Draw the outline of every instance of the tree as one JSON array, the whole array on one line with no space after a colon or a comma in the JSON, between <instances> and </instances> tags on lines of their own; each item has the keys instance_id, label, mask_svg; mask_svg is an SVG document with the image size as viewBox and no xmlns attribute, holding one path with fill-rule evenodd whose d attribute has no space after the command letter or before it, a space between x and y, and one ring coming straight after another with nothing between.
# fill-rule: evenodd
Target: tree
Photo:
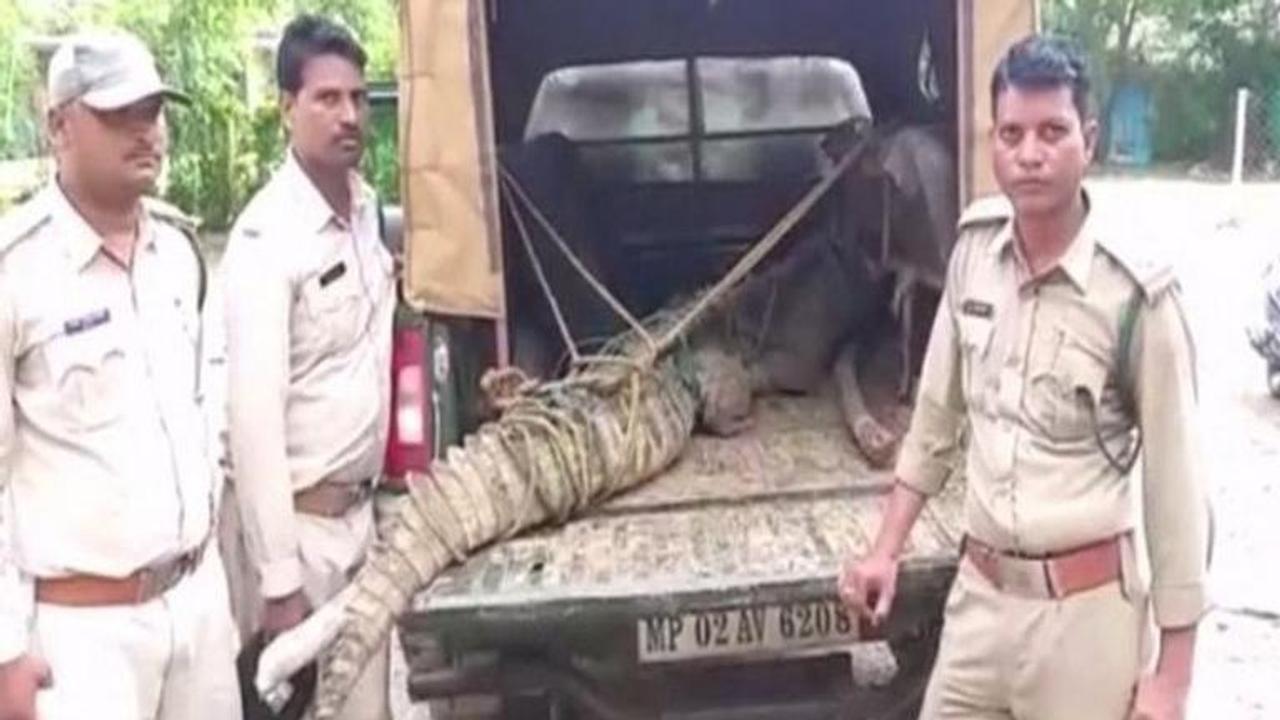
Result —
<instances>
[{"instance_id":1,"label":"tree","mask_svg":"<svg viewBox=\"0 0 1280 720\"><path fill-rule=\"evenodd\" d=\"M192 107L170 110L171 145L166 197L202 219L207 229L224 230L282 157L283 135L274 105L254 105L249 88L248 64L254 61L256 37L261 30L277 30L299 11L318 12L341 20L354 30L369 54L368 76L393 79L398 42L396 0L22 0L0 0L0 157L11 154L23 157L33 155L34 142L22 143L15 139L22 133L37 136L28 100L38 83L29 48L25 48L19 28L29 28L33 34L60 35L87 27L119 27L135 33L147 43L166 77L192 97ZM396 196L396 178L379 168L384 196ZM386 156L388 147L374 148Z\"/></svg>"},{"instance_id":2,"label":"tree","mask_svg":"<svg viewBox=\"0 0 1280 720\"><path fill-rule=\"evenodd\" d=\"M34 114L32 88L35 81L34 57L22 40L26 18L20 8L10 0L0 0L0 160L30 157L35 153L38 144L39 124Z\"/></svg>"},{"instance_id":3,"label":"tree","mask_svg":"<svg viewBox=\"0 0 1280 720\"><path fill-rule=\"evenodd\" d=\"M1247 85L1269 98L1280 89L1280 13L1276 0L1050 0L1044 5L1047 29L1079 38L1091 57L1104 119L1114 87L1127 80L1137 80L1153 89L1157 118L1155 133L1156 157L1163 160L1203 160L1220 151L1227 141L1234 88Z\"/></svg>"},{"instance_id":4,"label":"tree","mask_svg":"<svg viewBox=\"0 0 1280 720\"><path fill-rule=\"evenodd\" d=\"M1170 29L1176 31L1185 27L1191 11L1200 4L1200 0L1058 0L1045 3L1045 25L1051 31L1077 38L1091 60L1099 98L1105 108L1112 90L1119 82L1128 78L1147 50L1160 50L1143 46L1152 42L1158 45Z\"/></svg>"}]
</instances>

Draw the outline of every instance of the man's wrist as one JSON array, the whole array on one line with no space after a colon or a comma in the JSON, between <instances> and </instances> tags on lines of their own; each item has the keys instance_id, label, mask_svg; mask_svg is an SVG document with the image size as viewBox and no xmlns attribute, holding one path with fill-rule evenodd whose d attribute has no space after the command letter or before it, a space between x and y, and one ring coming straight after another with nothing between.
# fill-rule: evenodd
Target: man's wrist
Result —
<instances>
[{"instance_id":1,"label":"man's wrist","mask_svg":"<svg viewBox=\"0 0 1280 720\"><path fill-rule=\"evenodd\" d=\"M1172 686L1185 689L1191 684L1194 661L1194 650L1196 630L1195 626L1179 628L1161 628L1159 656L1155 673Z\"/></svg>"},{"instance_id":2,"label":"man's wrist","mask_svg":"<svg viewBox=\"0 0 1280 720\"><path fill-rule=\"evenodd\" d=\"M895 562L900 558L903 542L893 537L890 530L886 528L877 539L873 546L869 555L872 558L884 561Z\"/></svg>"},{"instance_id":3,"label":"man's wrist","mask_svg":"<svg viewBox=\"0 0 1280 720\"><path fill-rule=\"evenodd\" d=\"M926 496L910 486L897 482L889 496L878 533L871 549L871 556L888 561L897 561L903 552L910 532L926 500Z\"/></svg>"}]
</instances>

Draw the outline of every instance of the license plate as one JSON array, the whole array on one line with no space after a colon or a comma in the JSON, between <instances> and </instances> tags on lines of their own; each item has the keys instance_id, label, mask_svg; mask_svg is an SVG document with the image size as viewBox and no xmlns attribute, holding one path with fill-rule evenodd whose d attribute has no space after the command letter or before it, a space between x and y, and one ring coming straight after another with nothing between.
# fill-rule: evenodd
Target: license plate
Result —
<instances>
[{"instance_id":1,"label":"license plate","mask_svg":"<svg viewBox=\"0 0 1280 720\"><path fill-rule=\"evenodd\" d=\"M858 640L858 626L838 601L816 600L796 603L770 604L682 613L652 615L640 619L637 624L638 658L643 664L748 653L770 652L830 644L840 644Z\"/></svg>"}]
</instances>

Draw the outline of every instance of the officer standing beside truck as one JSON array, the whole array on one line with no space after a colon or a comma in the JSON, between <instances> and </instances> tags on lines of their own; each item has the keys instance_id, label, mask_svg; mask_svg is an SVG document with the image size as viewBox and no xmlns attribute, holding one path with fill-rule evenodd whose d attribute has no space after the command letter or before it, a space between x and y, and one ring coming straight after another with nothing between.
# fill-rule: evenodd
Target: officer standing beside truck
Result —
<instances>
[{"instance_id":1,"label":"officer standing beside truck","mask_svg":"<svg viewBox=\"0 0 1280 720\"><path fill-rule=\"evenodd\" d=\"M282 166L235 221L221 270L225 294L231 476L239 517L229 516L222 532L241 538L246 557L231 560L233 591L242 633L263 632L270 638L295 626L316 606L342 590L376 535L371 497L383 467L389 418L391 330L395 298L392 258L380 241L376 196L356 173L363 149L368 109L364 52L346 29L319 17L303 15L286 26L277 55L277 76L289 144ZM346 705L346 720L388 718L386 650L372 661Z\"/></svg>"},{"instance_id":2,"label":"officer standing beside truck","mask_svg":"<svg viewBox=\"0 0 1280 720\"><path fill-rule=\"evenodd\" d=\"M951 471L964 425L969 427L964 453L966 535L958 575L947 603L940 647L921 717L1178 720L1185 715L1197 624L1209 607L1204 586L1210 534L1197 422L1194 349L1171 268L1146 258L1134 219L1118 216L1081 187L1099 132L1088 107L1089 80L1082 56L1063 41L1034 36L1012 46L992 77L994 168L1005 197L980 201L963 214L943 300L935 320L911 427L897 466L897 481L870 554L847 565L840 581L840 593L850 607L875 622L883 621L893 603L899 556L926 499L940 490ZM1136 572L1133 459L1142 452L1141 495L1152 579L1149 591ZM1146 671L1149 616L1160 630L1155 671Z\"/></svg>"}]
</instances>

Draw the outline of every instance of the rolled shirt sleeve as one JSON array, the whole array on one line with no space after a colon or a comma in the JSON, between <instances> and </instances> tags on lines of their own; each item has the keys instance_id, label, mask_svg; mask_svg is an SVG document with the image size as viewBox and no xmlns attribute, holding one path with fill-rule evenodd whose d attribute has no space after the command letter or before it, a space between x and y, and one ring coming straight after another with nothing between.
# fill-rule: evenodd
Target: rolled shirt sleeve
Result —
<instances>
[{"instance_id":1,"label":"rolled shirt sleeve","mask_svg":"<svg viewBox=\"0 0 1280 720\"><path fill-rule=\"evenodd\" d=\"M27 652L29 641L27 627L33 608L33 588L29 579L24 576L17 564L13 549L12 505L9 484L16 450L15 417L13 401L17 348L17 329L13 306L4 290L4 280L0 275L0 663L7 662Z\"/></svg>"},{"instance_id":2,"label":"rolled shirt sleeve","mask_svg":"<svg viewBox=\"0 0 1280 720\"><path fill-rule=\"evenodd\" d=\"M925 495L934 495L942 490L958 459L965 416L962 388L962 366L951 294L953 289L950 285L944 293L935 317L920 377L920 384L909 430L903 442L896 468L896 479L905 485Z\"/></svg>"},{"instance_id":3,"label":"rolled shirt sleeve","mask_svg":"<svg viewBox=\"0 0 1280 720\"><path fill-rule=\"evenodd\" d=\"M228 431L234 485L244 528L247 552L261 579L261 592L266 599L289 595L303 586L287 450L286 417L288 393L291 284L285 264L274 260L270 238L234 231L222 269L227 373Z\"/></svg>"},{"instance_id":4,"label":"rolled shirt sleeve","mask_svg":"<svg viewBox=\"0 0 1280 720\"><path fill-rule=\"evenodd\" d=\"M1135 400L1144 441L1143 472L1144 519L1152 576L1151 596L1156 623L1163 629L1193 626L1209 608L1206 579L1210 540L1209 513L1198 410L1193 341L1180 306L1177 289L1165 292L1144 308L1139 321L1135 381Z\"/></svg>"}]
</instances>

